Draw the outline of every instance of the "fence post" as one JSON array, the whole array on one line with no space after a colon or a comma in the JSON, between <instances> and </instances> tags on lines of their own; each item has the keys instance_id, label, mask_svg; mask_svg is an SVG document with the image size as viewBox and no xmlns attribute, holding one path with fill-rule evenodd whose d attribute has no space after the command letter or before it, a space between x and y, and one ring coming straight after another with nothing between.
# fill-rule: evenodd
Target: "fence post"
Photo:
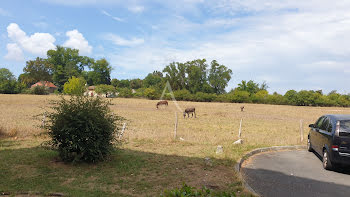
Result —
<instances>
[{"instance_id":1,"label":"fence post","mask_svg":"<svg viewBox=\"0 0 350 197\"><path fill-rule=\"evenodd\" d=\"M44 112L42 122L42 127L45 127L46 116L46 112Z\"/></svg>"},{"instance_id":2,"label":"fence post","mask_svg":"<svg viewBox=\"0 0 350 197\"><path fill-rule=\"evenodd\" d=\"M177 112L175 112L175 122L174 135L174 140L176 140L177 135L177 131L178 119Z\"/></svg>"},{"instance_id":3,"label":"fence post","mask_svg":"<svg viewBox=\"0 0 350 197\"><path fill-rule=\"evenodd\" d=\"M126 123L123 123L122 131L121 132L119 136L119 139L122 139L123 135L124 132L126 127Z\"/></svg>"},{"instance_id":4,"label":"fence post","mask_svg":"<svg viewBox=\"0 0 350 197\"><path fill-rule=\"evenodd\" d=\"M300 119L300 136L301 134L300 139L302 143L303 139L304 134L302 133L304 133L303 130L303 121L304 120Z\"/></svg>"}]
</instances>

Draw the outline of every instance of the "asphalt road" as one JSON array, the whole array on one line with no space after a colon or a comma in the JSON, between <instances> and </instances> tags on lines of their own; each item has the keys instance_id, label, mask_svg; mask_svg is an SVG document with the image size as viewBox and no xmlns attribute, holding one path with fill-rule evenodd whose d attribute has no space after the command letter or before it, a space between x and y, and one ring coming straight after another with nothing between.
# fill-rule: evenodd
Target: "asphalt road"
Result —
<instances>
[{"instance_id":1,"label":"asphalt road","mask_svg":"<svg viewBox=\"0 0 350 197\"><path fill-rule=\"evenodd\" d=\"M245 181L260 195L264 197L286 197L290 196L307 197L344 197L350 197L350 167L341 168L336 171L327 171L322 168L322 163L319 157L315 153L311 153L305 150L294 150L292 151L283 151L263 153L253 156L243 163L241 170Z\"/></svg>"}]
</instances>

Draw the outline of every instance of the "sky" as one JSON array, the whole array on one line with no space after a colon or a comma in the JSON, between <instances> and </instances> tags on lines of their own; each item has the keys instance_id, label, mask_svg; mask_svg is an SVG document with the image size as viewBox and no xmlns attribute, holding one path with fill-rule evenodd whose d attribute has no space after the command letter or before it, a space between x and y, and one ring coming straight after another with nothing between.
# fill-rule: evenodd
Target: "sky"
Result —
<instances>
[{"instance_id":1,"label":"sky","mask_svg":"<svg viewBox=\"0 0 350 197\"><path fill-rule=\"evenodd\" d=\"M46 51L58 45L79 49L80 54L95 58L106 58L114 68L110 77L121 79L144 78L148 73L162 69L171 62L182 62L205 58L208 62L215 60L231 69L233 74L227 89L235 88L241 80L253 80L259 83L266 82L269 87L268 91L284 94L287 90L322 90L326 93L335 90L344 94L350 93L350 0L263 0L128 0L0 0L0 68L7 68L17 76L22 73L26 61L39 57L46 58Z\"/></svg>"}]
</instances>

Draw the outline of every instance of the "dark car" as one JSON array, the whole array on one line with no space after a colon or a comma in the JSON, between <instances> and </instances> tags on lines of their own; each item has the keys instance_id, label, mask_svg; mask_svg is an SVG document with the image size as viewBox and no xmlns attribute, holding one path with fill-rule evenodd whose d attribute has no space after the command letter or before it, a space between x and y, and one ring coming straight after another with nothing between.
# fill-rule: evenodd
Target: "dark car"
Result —
<instances>
[{"instance_id":1,"label":"dark car","mask_svg":"<svg viewBox=\"0 0 350 197\"><path fill-rule=\"evenodd\" d=\"M314 151L323 157L323 167L328 170L332 169L338 164L350 164L350 115L324 115L317 120L315 124L310 124L309 127L311 128L308 137L308 151Z\"/></svg>"}]
</instances>

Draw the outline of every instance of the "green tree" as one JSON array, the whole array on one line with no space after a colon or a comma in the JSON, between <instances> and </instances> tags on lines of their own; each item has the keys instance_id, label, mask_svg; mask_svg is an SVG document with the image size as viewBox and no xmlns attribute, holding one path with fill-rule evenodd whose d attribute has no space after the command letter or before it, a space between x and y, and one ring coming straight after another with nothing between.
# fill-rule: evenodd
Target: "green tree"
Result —
<instances>
[{"instance_id":1,"label":"green tree","mask_svg":"<svg viewBox=\"0 0 350 197\"><path fill-rule=\"evenodd\" d=\"M290 90L286 92L284 96L288 104L293 105L297 105L297 97L298 93L294 90Z\"/></svg>"},{"instance_id":2,"label":"green tree","mask_svg":"<svg viewBox=\"0 0 350 197\"><path fill-rule=\"evenodd\" d=\"M207 87L208 84L207 79L207 73L206 71L208 66L205 59L198 59L192 61L186 62L186 68L188 81L187 85L187 89L192 93L201 92L206 92L203 87Z\"/></svg>"},{"instance_id":3,"label":"green tree","mask_svg":"<svg viewBox=\"0 0 350 197\"><path fill-rule=\"evenodd\" d=\"M147 87L145 88L152 87L160 87L162 83L163 78L163 74L162 73L158 71L154 71L153 73L149 73L143 80L143 87Z\"/></svg>"},{"instance_id":4,"label":"green tree","mask_svg":"<svg viewBox=\"0 0 350 197\"><path fill-rule=\"evenodd\" d=\"M267 102L268 96L269 95L267 90L261 90L259 91L255 94L252 96L252 101L255 103L261 103L263 104Z\"/></svg>"},{"instance_id":5,"label":"green tree","mask_svg":"<svg viewBox=\"0 0 350 197\"><path fill-rule=\"evenodd\" d=\"M69 81L64 84L64 93L66 94L80 96L78 95L83 95L83 94L85 91L85 87L86 81L82 78L77 78L74 76L68 80Z\"/></svg>"},{"instance_id":6,"label":"green tree","mask_svg":"<svg viewBox=\"0 0 350 197\"><path fill-rule=\"evenodd\" d=\"M93 59L85 56L80 56L79 54L79 50L57 46L55 50L49 50L47 53L47 62L53 65L53 81L58 87L60 92L62 90L64 85L72 76L81 77L83 76L82 72L86 66L90 68L94 61Z\"/></svg>"},{"instance_id":7,"label":"green tree","mask_svg":"<svg viewBox=\"0 0 350 197\"><path fill-rule=\"evenodd\" d=\"M95 89L95 92L99 94L105 94L107 98L107 94L111 93L114 94L116 93L116 91L115 87L111 85L101 84L99 85L97 85Z\"/></svg>"},{"instance_id":8,"label":"green tree","mask_svg":"<svg viewBox=\"0 0 350 197\"><path fill-rule=\"evenodd\" d=\"M238 85L237 89L241 91L246 91L250 93L250 95L252 95L256 93L260 90L262 89L259 88L259 84L254 82L253 80L249 80L247 83L245 80L241 80L243 81L239 84Z\"/></svg>"},{"instance_id":9,"label":"green tree","mask_svg":"<svg viewBox=\"0 0 350 197\"><path fill-rule=\"evenodd\" d=\"M5 94L11 94L18 93L17 88L17 82L15 77L14 76L8 69L4 68L0 68L0 93Z\"/></svg>"},{"instance_id":10,"label":"green tree","mask_svg":"<svg viewBox=\"0 0 350 197\"><path fill-rule=\"evenodd\" d=\"M131 88L130 82L131 81L127 79L124 79L120 80L118 84L118 88Z\"/></svg>"},{"instance_id":11,"label":"green tree","mask_svg":"<svg viewBox=\"0 0 350 197\"><path fill-rule=\"evenodd\" d=\"M165 80L169 82L173 90L177 90L185 88L186 84L187 84L188 80L186 77L187 67L187 65L182 63L176 62L172 62L164 68L163 72L165 73Z\"/></svg>"},{"instance_id":12,"label":"green tree","mask_svg":"<svg viewBox=\"0 0 350 197\"><path fill-rule=\"evenodd\" d=\"M153 88L146 88L144 91L144 96L149 99L153 99L152 100L157 98L158 96L155 89Z\"/></svg>"},{"instance_id":13,"label":"green tree","mask_svg":"<svg viewBox=\"0 0 350 197\"><path fill-rule=\"evenodd\" d=\"M35 60L30 60L26 62L26 66L23 70L24 72L21 78L23 79L22 82L33 82L32 84L28 84L26 85L31 85L39 81L52 81L53 71L53 64L49 63L49 61L45 59L37 57Z\"/></svg>"},{"instance_id":14,"label":"green tree","mask_svg":"<svg viewBox=\"0 0 350 197\"><path fill-rule=\"evenodd\" d=\"M119 83L119 80L115 78L111 80L111 85L115 87L118 87Z\"/></svg>"},{"instance_id":15,"label":"green tree","mask_svg":"<svg viewBox=\"0 0 350 197\"><path fill-rule=\"evenodd\" d=\"M111 83L110 75L112 70L112 68L109 63L106 59L102 58L102 59L96 61L91 64L90 69L94 69L93 70L88 72L88 82L90 85L94 85L105 84L110 85Z\"/></svg>"},{"instance_id":16,"label":"green tree","mask_svg":"<svg viewBox=\"0 0 350 197\"><path fill-rule=\"evenodd\" d=\"M213 60L211 63L211 69L209 70L209 74L208 78L210 86L215 90L213 91L217 94L220 94L225 93L225 89L227 86L227 85L231 78L232 72L232 70L227 68L226 66L218 64L216 60Z\"/></svg>"},{"instance_id":17,"label":"green tree","mask_svg":"<svg viewBox=\"0 0 350 197\"><path fill-rule=\"evenodd\" d=\"M143 81L140 79L133 79L131 80L130 81L130 88L134 89L138 89L142 87L142 85Z\"/></svg>"}]
</instances>

